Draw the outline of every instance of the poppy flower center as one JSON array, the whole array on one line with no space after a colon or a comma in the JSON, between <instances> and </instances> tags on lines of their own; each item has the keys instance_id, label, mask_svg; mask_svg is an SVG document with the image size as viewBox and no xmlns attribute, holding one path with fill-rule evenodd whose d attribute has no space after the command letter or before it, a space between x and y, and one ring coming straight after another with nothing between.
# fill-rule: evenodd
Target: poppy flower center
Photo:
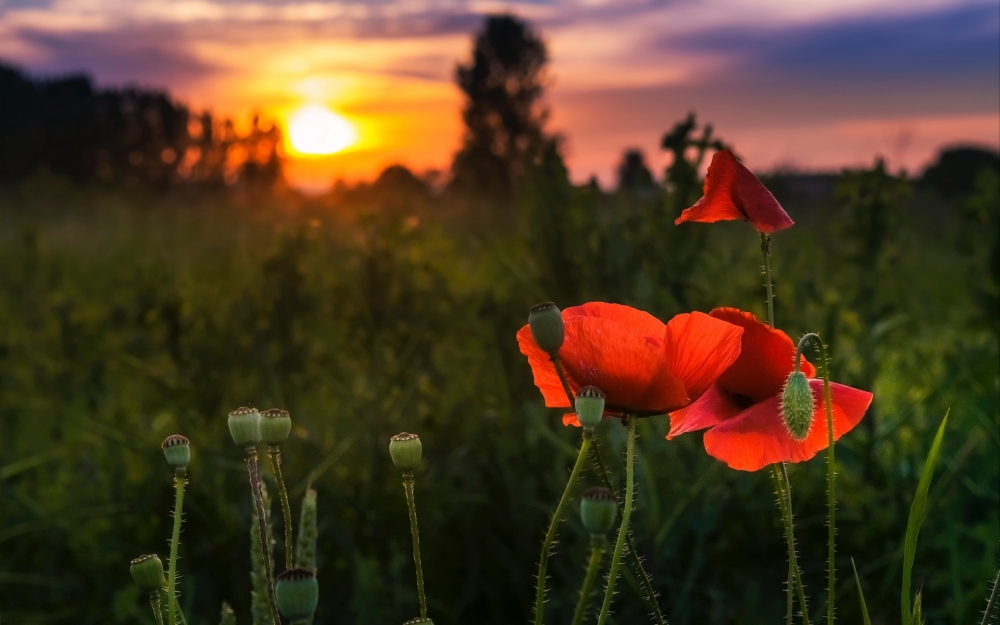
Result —
<instances>
[{"instance_id":1,"label":"poppy flower center","mask_svg":"<svg viewBox=\"0 0 1000 625\"><path fill-rule=\"evenodd\" d=\"M748 408L756 403L753 399L748 396L742 394L734 393L730 393L732 400L738 405L741 410L747 409Z\"/></svg>"}]
</instances>

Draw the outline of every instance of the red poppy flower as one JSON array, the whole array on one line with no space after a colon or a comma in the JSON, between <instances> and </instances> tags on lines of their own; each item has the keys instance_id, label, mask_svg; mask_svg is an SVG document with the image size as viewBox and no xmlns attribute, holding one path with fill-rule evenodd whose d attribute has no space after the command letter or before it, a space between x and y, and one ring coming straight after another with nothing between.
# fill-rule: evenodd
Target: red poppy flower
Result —
<instances>
[{"instance_id":1,"label":"red poppy flower","mask_svg":"<svg viewBox=\"0 0 1000 625\"><path fill-rule=\"evenodd\" d=\"M809 380L814 399L814 411L809 431L804 440L796 441L789 433L781 413L781 395L785 380L792 371L796 346L784 332L770 328L751 314L730 307L712 310L710 316L744 328L741 351L737 359L695 403L671 414L671 428L668 438L687 432L709 428L704 437L705 450L712 456L727 463L733 469L755 471L775 462L798 462L808 460L829 445L822 379L815 379L816 369L802 357L799 367ZM871 393L831 382L831 395L833 406L834 438L838 439L860 422L872 400Z\"/></svg>"},{"instance_id":2,"label":"red poppy flower","mask_svg":"<svg viewBox=\"0 0 1000 625\"><path fill-rule=\"evenodd\" d=\"M647 313L624 305L594 302L562 310L566 338L558 353L573 393L591 384L602 390L606 399L606 415L625 415L648 416L667 413L687 405L707 390L718 376L735 361L738 355L742 328L698 312L678 315L665 324ZM547 407L571 408L549 355L534 342L529 326L525 325L517 334L520 350L528 358L536 385L542 393ZM564 424L579 424L574 413L563 417Z\"/></svg>"},{"instance_id":3,"label":"red poppy flower","mask_svg":"<svg viewBox=\"0 0 1000 625\"><path fill-rule=\"evenodd\" d=\"M772 233L792 226L793 222L767 188L728 150L721 150L714 155L705 179L703 197L691 207L687 209L675 220L675 224L690 221L710 223L725 220L748 220L761 233Z\"/></svg>"}]
</instances>

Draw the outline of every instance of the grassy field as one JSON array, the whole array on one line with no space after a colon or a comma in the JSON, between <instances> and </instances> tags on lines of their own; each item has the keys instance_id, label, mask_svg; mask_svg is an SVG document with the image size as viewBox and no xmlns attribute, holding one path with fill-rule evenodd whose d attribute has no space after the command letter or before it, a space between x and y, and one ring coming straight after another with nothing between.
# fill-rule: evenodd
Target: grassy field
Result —
<instances>
[{"instance_id":1,"label":"grassy field","mask_svg":"<svg viewBox=\"0 0 1000 625\"><path fill-rule=\"evenodd\" d=\"M229 439L224 416L238 405L285 407L295 422L285 448L285 475L296 503L310 482L319 491L319 623L399 624L417 613L406 511L398 473L388 460L388 438L403 429L422 435L425 463L416 480L429 604L437 625L522 623L530 614L538 545L574 455L578 433L544 407L514 337L533 303L552 299L563 307L597 299L630 304L660 317L727 304L763 314L758 239L745 223L673 226L674 201L658 187L607 192L546 177L531 178L515 201L483 216L424 189L370 187L322 198L181 189L164 194L75 186L46 177L0 191L0 623L153 623L128 575L128 560L146 552L166 554L172 481L158 445L170 433L186 434L193 448L181 555L181 602L192 623L215 623L224 599L249 623L249 496L241 451ZM769 181L797 225L774 238L778 325L794 336L818 330L832 347L834 379L876 392L866 420L839 445L838 613L842 623L861 623L849 558L856 561L874 623L898 623L901 548L907 513L932 436L947 409L952 414L919 545L914 576L929 624L977 623L1000 555L1000 387L997 294L997 182L986 176L972 196L948 199L874 170L821 179L775 178ZM731 471L705 454L697 433L666 441L667 419L659 416L639 423L638 504L633 519L635 536L672 625L777 623L784 615L785 548L769 475ZM813 610L823 611L826 531L823 460L790 466L802 563ZM550 566L550 621L568 621L583 572L588 537L572 514ZM618 624L646 623L634 576L626 571L613 618ZM622 428L605 424L601 444L621 477Z\"/></svg>"}]
</instances>

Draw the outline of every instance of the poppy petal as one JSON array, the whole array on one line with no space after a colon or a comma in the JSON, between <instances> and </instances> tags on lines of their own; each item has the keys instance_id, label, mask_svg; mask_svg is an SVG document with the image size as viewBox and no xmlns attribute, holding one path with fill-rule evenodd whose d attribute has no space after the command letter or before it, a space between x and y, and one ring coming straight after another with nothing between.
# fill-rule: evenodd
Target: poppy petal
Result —
<instances>
[{"instance_id":1,"label":"poppy petal","mask_svg":"<svg viewBox=\"0 0 1000 625\"><path fill-rule=\"evenodd\" d=\"M563 316L566 321L578 317L595 317L612 321L629 330L637 336L661 337L665 326L663 322L647 312L624 305L601 302L590 302L577 306L568 308L563 312Z\"/></svg>"},{"instance_id":2,"label":"poppy petal","mask_svg":"<svg viewBox=\"0 0 1000 625\"><path fill-rule=\"evenodd\" d=\"M743 410L733 399L731 395L722 390L716 385L712 385L703 395L689 406L670 413L670 430L666 438L671 439L680 434L703 429L717 425L728 419L737 415Z\"/></svg>"},{"instance_id":3,"label":"poppy petal","mask_svg":"<svg viewBox=\"0 0 1000 625\"><path fill-rule=\"evenodd\" d=\"M706 452L736 470L755 471L775 462L799 462L808 460L827 447L828 440L825 407L822 397L822 380L809 380L816 406L810 431L804 440L796 441L789 435L780 413L780 398L776 396L757 403L706 432L704 436ZM871 393L831 382L831 393L833 402L834 440L838 439L856 425L864 415L872 399Z\"/></svg>"},{"instance_id":4,"label":"poppy petal","mask_svg":"<svg viewBox=\"0 0 1000 625\"><path fill-rule=\"evenodd\" d=\"M700 312L675 315L666 325L664 337L664 349L669 373L683 382L689 400L697 400L736 359L740 353L743 328Z\"/></svg>"},{"instance_id":5,"label":"poppy petal","mask_svg":"<svg viewBox=\"0 0 1000 625\"><path fill-rule=\"evenodd\" d=\"M562 422L564 426L569 426L582 427L580 422L576 413L570 412L572 413L565 413L562 417Z\"/></svg>"},{"instance_id":6,"label":"poppy petal","mask_svg":"<svg viewBox=\"0 0 1000 625\"><path fill-rule=\"evenodd\" d=\"M552 408L569 408L570 404L557 373L548 353L541 349L534 340L529 326L525 325L517 332L517 339L521 353L525 355L532 370L535 384L541 392L544 398L546 406Z\"/></svg>"},{"instance_id":7,"label":"poppy petal","mask_svg":"<svg viewBox=\"0 0 1000 625\"><path fill-rule=\"evenodd\" d=\"M770 327L756 318L753 314L733 308L718 308L711 311L711 316L743 328L741 351L738 358L718 379L718 384L728 392L746 397L755 402L780 393L788 376L792 372L796 345L784 332ZM815 377L815 369L803 356L800 360L801 371L809 378Z\"/></svg>"}]
</instances>

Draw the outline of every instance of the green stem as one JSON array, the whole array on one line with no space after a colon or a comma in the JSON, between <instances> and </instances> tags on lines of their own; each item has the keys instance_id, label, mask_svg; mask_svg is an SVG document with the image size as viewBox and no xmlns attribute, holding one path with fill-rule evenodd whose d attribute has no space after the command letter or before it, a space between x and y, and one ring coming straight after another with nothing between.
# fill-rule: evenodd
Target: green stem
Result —
<instances>
[{"instance_id":1,"label":"green stem","mask_svg":"<svg viewBox=\"0 0 1000 625\"><path fill-rule=\"evenodd\" d=\"M998 586L1000 586L1000 572L999 570L994 580L991 592L984 614L982 625L987 625L990 621L997 597L998 591Z\"/></svg>"},{"instance_id":2,"label":"green stem","mask_svg":"<svg viewBox=\"0 0 1000 625\"><path fill-rule=\"evenodd\" d=\"M600 535L591 536L591 548L588 566L580 593L577 605L575 609L571 625L582 625L586 611L590 601L603 557L605 545L605 537Z\"/></svg>"},{"instance_id":3,"label":"green stem","mask_svg":"<svg viewBox=\"0 0 1000 625\"><path fill-rule=\"evenodd\" d=\"M263 497L260 486L260 478L258 464L258 454L254 446L246 449L249 478L254 502L255 511L258 518L258 526L261 550L266 579L269 605L274 625L278 625L280 621L277 608L272 570L269 553L269 535L267 529L267 521Z\"/></svg>"},{"instance_id":4,"label":"green stem","mask_svg":"<svg viewBox=\"0 0 1000 625\"><path fill-rule=\"evenodd\" d=\"M287 490L284 482L281 467L281 451L279 446L274 445L269 448L269 453L276 480L283 513L285 548L285 570L293 567L293 550L292 546L293 540L292 517Z\"/></svg>"},{"instance_id":5,"label":"green stem","mask_svg":"<svg viewBox=\"0 0 1000 625\"><path fill-rule=\"evenodd\" d=\"M593 436L593 431L584 430L581 445L571 473L550 523L544 539L540 556L537 580L534 619L534 625L542 625L544 617L544 606L547 572L547 565L559 525L563 517L574 487L582 470Z\"/></svg>"},{"instance_id":6,"label":"green stem","mask_svg":"<svg viewBox=\"0 0 1000 625\"><path fill-rule=\"evenodd\" d=\"M178 467L175 472L174 482L176 494L174 512L174 517L168 565L168 603L169 625L175 625L177 610L176 580L177 560L180 537L180 532L182 520L185 480L186 470Z\"/></svg>"},{"instance_id":7,"label":"green stem","mask_svg":"<svg viewBox=\"0 0 1000 625\"><path fill-rule=\"evenodd\" d=\"M151 607L154 613L155 619L157 625L162 625L163 621L161 602L160 595L160 590L150 593L149 599Z\"/></svg>"},{"instance_id":8,"label":"green stem","mask_svg":"<svg viewBox=\"0 0 1000 625\"><path fill-rule=\"evenodd\" d=\"M427 618L427 609L420 551L418 522L415 501L414 477L411 471L404 471L403 476L403 483L407 501L413 546L414 561L421 618Z\"/></svg>"},{"instance_id":9,"label":"green stem","mask_svg":"<svg viewBox=\"0 0 1000 625\"><path fill-rule=\"evenodd\" d=\"M666 623L658 605L652 583L651 578L644 568L635 546L633 538L630 533L626 538L628 550L642 583L645 594L644 598L651 608L653 616L657 625L665 625ZM622 506L611 480L609 472L603 460L598 443L595 441L593 448L597 464L604 484L612 493L615 499L619 515L622 513ZM558 376L571 407L576 402L558 358L554 358L553 362Z\"/></svg>"},{"instance_id":10,"label":"green stem","mask_svg":"<svg viewBox=\"0 0 1000 625\"><path fill-rule=\"evenodd\" d=\"M766 287L768 311L768 323L771 328L775 328L774 315L774 301L770 263L770 236L764 233L760 233L761 246L764 262L765 285Z\"/></svg>"},{"instance_id":11,"label":"green stem","mask_svg":"<svg viewBox=\"0 0 1000 625\"><path fill-rule=\"evenodd\" d=\"M786 585L786 625L792 625L793 621L793 610L795 587L793 582L794 578L794 571L791 557L788 558L788 581ZM779 507L781 511L786 537L788 536L788 526L785 521L786 517L786 497L781 477L780 476L776 464L771 464L772 476L776 491ZM789 542L789 554L795 545Z\"/></svg>"},{"instance_id":12,"label":"green stem","mask_svg":"<svg viewBox=\"0 0 1000 625\"><path fill-rule=\"evenodd\" d=\"M801 570L797 561L797 555L795 545L793 511L791 499L791 489L786 467L782 464L776 464L771 467L778 484L779 492L783 492L783 496L779 496L779 503L785 530L790 566L790 575L789 584L795 588L800 606L803 623L809 625L808 607L804 591L804 585L802 581Z\"/></svg>"},{"instance_id":13,"label":"green stem","mask_svg":"<svg viewBox=\"0 0 1000 625\"><path fill-rule=\"evenodd\" d=\"M627 436L626 469L627 476L626 483L626 495L621 525L619 531L614 552L612 557L609 575L603 603L598 620L598 625L604 625L608 617L617 579L619 566L629 529L629 522L633 505L634 487L635 425L631 420L625 423L628 432Z\"/></svg>"},{"instance_id":14,"label":"green stem","mask_svg":"<svg viewBox=\"0 0 1000 625\"><path fill-rule=\"evenodd\" d=\"M828 441L827 458L828 536L828 588L827 611L827 625L834 625L835 575L835 513L836 509L835 490L835 446L832 409L832 399L830 387L829 362L825 344L817 333L808 333L801 338L797 348L794 363L798 371L802 349L807 341L811 339L817 343L819 347L823 381L823 389L827 426Z\"/></svg>"}]
</instances>

